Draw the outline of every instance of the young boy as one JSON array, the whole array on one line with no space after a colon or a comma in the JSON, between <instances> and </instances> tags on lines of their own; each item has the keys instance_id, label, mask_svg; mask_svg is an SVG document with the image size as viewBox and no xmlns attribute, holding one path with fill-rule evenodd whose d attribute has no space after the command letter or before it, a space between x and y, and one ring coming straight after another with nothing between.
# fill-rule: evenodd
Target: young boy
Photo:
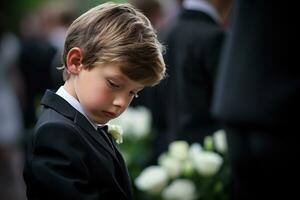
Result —
<instances>
[{"instance_id":1,"label":"young boy","mask_svg":"<svg viewBox=\"0 0 300 200\"><path fill-rule=\"evenodd\" d=\"M121 4L105 3L90 10L82 15L71 24L67 33L63 58L65 83L56 93L47 90L41 101L44 108L35 127L34 132L28 146L24 171L24 177L27 188L27 196L29 200L51 200L70 199L74 200L127 199L132 199L130 179L124 161L114 142L107 132L106 122L119 116L128 106L137 93L145 87L157 84L165 76L165 66L162 56L162 47L158 41L149 21L145 16L127 4Z\"/></svg>"}]
</instances>

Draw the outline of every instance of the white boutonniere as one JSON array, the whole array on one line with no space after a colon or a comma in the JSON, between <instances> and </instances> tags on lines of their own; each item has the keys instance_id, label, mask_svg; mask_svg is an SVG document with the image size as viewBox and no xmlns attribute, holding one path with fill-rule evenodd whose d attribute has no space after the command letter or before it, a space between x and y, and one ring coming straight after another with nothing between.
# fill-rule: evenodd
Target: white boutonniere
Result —
<instances>
[{"instance_id":1,"label":"white boutonniere","mask_svg":"<svg viewBox=\"0 0 300 200\"><path fill-rule=\"evenodd\" d=\"M121 126L117 125L115 125L109 124L108 127L108 133L113 137L116 142L117 143L119 144L123 142L123 130Z\"/></svg>"}]
</instances>

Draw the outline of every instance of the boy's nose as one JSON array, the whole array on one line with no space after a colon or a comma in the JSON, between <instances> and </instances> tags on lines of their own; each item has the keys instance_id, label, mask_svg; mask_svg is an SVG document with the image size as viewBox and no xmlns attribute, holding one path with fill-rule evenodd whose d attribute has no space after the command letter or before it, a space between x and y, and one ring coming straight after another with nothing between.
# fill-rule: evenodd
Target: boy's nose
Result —
<instances>
[{"instance_id":1,"label":"boy's nose","mask_svg":"<svg viewBox=\"0 0 300 200\"><path fill-rule=\"evenodd\" d=\"M130 100L128 96L127 94L127 96L123 95L118 95L118 96L114 98L113 103L113 105L117 106L122 108L127 107L130 102Z\"/></svg>"}]
</instances>

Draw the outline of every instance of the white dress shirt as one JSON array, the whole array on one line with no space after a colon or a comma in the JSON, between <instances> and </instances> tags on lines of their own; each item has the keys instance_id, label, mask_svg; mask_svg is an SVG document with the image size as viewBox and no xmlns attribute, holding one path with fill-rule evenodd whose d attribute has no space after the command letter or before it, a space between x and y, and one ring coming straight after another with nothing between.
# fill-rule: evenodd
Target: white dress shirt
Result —
<instances>
[{"instance_id":1,"label":"white dress shirt","mask_svg":"<svg viewBox=\"0 0 300 200\"><path fill-rule=\"evenodd\" d=\"M83 107L81 105L78 100L67 92L63 86L62 86L57 90L56 94L63 98L65 100L73 107L87 118L89 122L93 125L93 126L97 131L97 128L100 126L104 126L100 124L97 124L91 121L84 111Z\"/></svg>"}]
</instances>

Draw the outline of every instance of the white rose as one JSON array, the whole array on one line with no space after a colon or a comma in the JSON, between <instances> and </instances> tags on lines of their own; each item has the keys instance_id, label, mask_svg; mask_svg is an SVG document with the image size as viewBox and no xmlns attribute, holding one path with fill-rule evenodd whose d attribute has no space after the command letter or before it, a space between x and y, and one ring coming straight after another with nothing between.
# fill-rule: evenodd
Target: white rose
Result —
<instances>
[{"instance_id":1,"label":"white rose","mask_svg":"<svg viewBox=\"0 0 300 200\"><path fill-rule=\"evenodd\" d=\"M164 199L169 200L192 200L196 198L196 188L193 182L187 179L178 179L173 182L166 188L163 190L162 195Z\"/></svg>"},{"instance_id":2,"label":"white rose","mask_svg":"<svg viewBox=\"0 0 300 200\"><path fill-rule=\"evenodd\" d=\"M134 110L133 118L134 124L132 131L134 137L138 139L146 137L150 132L151 126L151 113L148 108L141 106L139 106L134 109Z\"/></svg>"},{"instance_id":3,"label":"white rose","mask_svg":"<svg viewBox=\"0 0 300 200\"><path fill-rule=\"evenodd\" d=\"M185 141L176 141L172 142L169 146L169 152L170 156L171 156L177 159L182 161L187 159L188 158L189 146L187 142Z\"/></svg>"},{"instance_id":4,"label":"white rose","mask_svg":"<svg viewBox=\"0 0 300 200\"><path fill-rule=\"evenodd\" d=\"M179 176L181 172L182 168L181 163L179 160L164 153L158 158L158 162L160 166L164 168L168 173L171 178L175 178Z\"/></svg>"},{"instance_id":5,"label":"white rose","mask_svg":"<svg viewBox=\"0 0 300 200\"><path fill-rule=\"evenodd\" d=\"M194 164L196 170L200 175L205 176L212 176L217 173L221 166L223 162L223 158L219 155L213 152L206 151L202 151L201 153L192 158L194 160L192 160Z\"/></svg>"},{"instance_id":6,"label":"white rose","mask_svg":"<svg viewBox=\"0 0 300 200\"><path fill-rule=\"evenodd\" d=\"M118 144L122 143L123 141L123 136L122 138L123 132L123 131L122 127L118 125L114 125L108 124L108 132L115 140Z\"/></svg>"},{"instance_id":7,"label":"white rose","mask_svg":"<svg viewBox=\"0 0 300 200\"><path fill-rule=\"evenodd\" d=\"M192 158L196 156L201 153L202 149L201 145L198 143L195 143L191 144L191 145L189 149L189 152L188 153L190 158Z\"/></svg>"},{"instance_id":8,"label":"white rose","mask_svg":"<svg viewBox=\"0 0 300 200\"><path fill-rule=\"evenodd\" d=\"M159 166L152 166L145 168L141 173L135 180L135 184L138 189L152 194L157 194L161 192L162 190L166 185L168 180L168 176L167 173L165 169Z\"/></svg>"},{"instance_id":9,"label":"white rose","mask_svg":"<svg viewBox=\"0 0 300 200\"><path fill-rule=\"evenodd\" d=\"M226 153L228 148L226 137L226 132L223 130L219 130L217 131L213 134L213 138L216 150L221 153Z\"/></svg>"}]
</instances>

